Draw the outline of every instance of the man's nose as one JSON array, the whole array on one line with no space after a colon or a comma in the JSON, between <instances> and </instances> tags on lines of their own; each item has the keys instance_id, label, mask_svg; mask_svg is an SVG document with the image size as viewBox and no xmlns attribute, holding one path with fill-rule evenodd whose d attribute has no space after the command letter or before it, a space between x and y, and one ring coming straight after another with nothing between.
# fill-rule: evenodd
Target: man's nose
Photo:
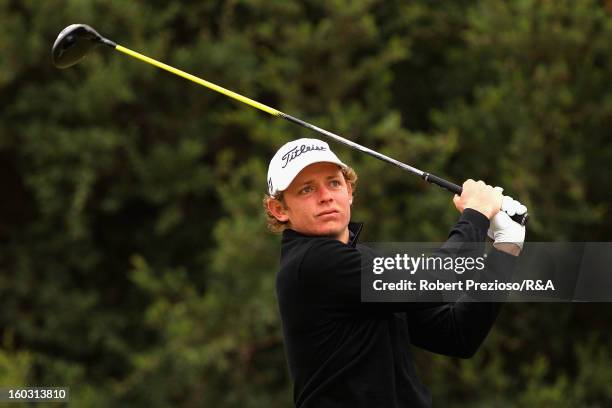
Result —
<instances>
[{"instance_id":1,"label":"man's nose","mask_svg":"<svg viewBox=\"0 0 612 408\"><path fill-rule=\"evenodd\" d=\"M324 202L329 201L333 199L331 192L327 186L321 186L318 190L319 196L319 200L320 202Z\"/></svg>"}]
</instances>

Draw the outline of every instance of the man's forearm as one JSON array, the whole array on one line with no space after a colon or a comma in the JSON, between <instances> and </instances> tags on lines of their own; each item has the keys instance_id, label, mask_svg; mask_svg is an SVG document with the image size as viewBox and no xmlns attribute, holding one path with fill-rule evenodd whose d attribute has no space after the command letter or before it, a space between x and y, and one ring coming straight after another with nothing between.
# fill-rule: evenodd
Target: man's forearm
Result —
<instances>
[{"instance_id":1,"label":"man's forearm","mask_svg":"<svg viewBox=\"0 0 612 408\"><path fill-rule=\"evenodd\" d=\"M497 250L507 253L514 256L518 256L521 252L521 248L516 244L512 243L495 243L494 246Z\"/></svg>"}]
</instances>

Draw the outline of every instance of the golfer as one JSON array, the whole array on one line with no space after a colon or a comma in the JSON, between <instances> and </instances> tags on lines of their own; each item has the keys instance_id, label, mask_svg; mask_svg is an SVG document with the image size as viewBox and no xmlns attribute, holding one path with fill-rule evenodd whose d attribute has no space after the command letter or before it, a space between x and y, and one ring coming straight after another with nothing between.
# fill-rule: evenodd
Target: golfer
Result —
<instances>
[{"instance_id":1,"label":"golfer","mask_svg":"<svg viewBox=\"0 0 612 408\"><path fill-rule=\"evenodd\" d=\"M356 244L363 225L349 221L357 177L355 172L335 155L325 142L315 139L299 139L283 145L271 160L268 172L268 195L263 199L270 230L282 233L280 269L276 277L276 288L290 373L294 384L294 402L296 407L431 407L431 395L417 377L410 350L410 344L444 355L467 358L474 354L488 333L499 311L501 303L465 302L438 304L416 303L361 303L361 254L365 249ZM500 188L494 188L480 181L467 180L463 185L462 195L453 197L453 203L461 215L450 231L448 242L484 242L488 233L496 242L486 261L500 268L512 269L524 242L525 228L511 220L507 213L523 213L528 210L516 201L502 195Z\"/></svg>"}]
</instances>

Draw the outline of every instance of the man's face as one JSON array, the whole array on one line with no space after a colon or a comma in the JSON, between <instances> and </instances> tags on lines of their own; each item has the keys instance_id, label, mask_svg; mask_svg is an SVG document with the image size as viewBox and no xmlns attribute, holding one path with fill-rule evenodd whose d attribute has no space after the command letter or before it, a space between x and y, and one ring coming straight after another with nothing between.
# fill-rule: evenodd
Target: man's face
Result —
<instances>
[{"instance_id":1,"label":"man's face","mask_svg":"<svg viewBox=\"0 0 612 408\"><path fill-rule=\"evenodd\" d=\"M350 205L352 201L352 188L346 181L338 165L331 163L314 163L304 168L283 193L285 208L279 209L284 221L288 220L291 228L305 235L328 236L348 243L348 225L350 218Z\"/></svg>"}]
</instances>

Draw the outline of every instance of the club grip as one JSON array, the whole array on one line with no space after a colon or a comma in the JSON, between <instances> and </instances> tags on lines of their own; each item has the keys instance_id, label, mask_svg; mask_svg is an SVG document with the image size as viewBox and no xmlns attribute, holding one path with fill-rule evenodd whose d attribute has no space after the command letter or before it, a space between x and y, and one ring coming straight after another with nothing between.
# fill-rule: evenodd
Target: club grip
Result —
<instances>
[{"instance_id":1,"label":"club grip","mask_svg":"<svg viewBox=\"0 0 612 408\"><path fill-rule=\"evenodd\" d=\"M432 174L424 173L423 178L424 180L437 185L448 190L449 191L458 195L461 195L462 191L462 187Z\"/></svg>"},{"instance_id":2,"label":"club grip","mask_svg":"<svg viewBox=\"0 0 612 408\"><path fill-rule=\"evenodd\" d=\"M437 185L449 191L458 195L461 195L462 191L462 187L432 174L424 172L422 177L424 180ZM517 214L511 216L511 219L519 224L524 226L528 223L529 216L528 212L521 215Z\"/></svg>"}]
</instances>

